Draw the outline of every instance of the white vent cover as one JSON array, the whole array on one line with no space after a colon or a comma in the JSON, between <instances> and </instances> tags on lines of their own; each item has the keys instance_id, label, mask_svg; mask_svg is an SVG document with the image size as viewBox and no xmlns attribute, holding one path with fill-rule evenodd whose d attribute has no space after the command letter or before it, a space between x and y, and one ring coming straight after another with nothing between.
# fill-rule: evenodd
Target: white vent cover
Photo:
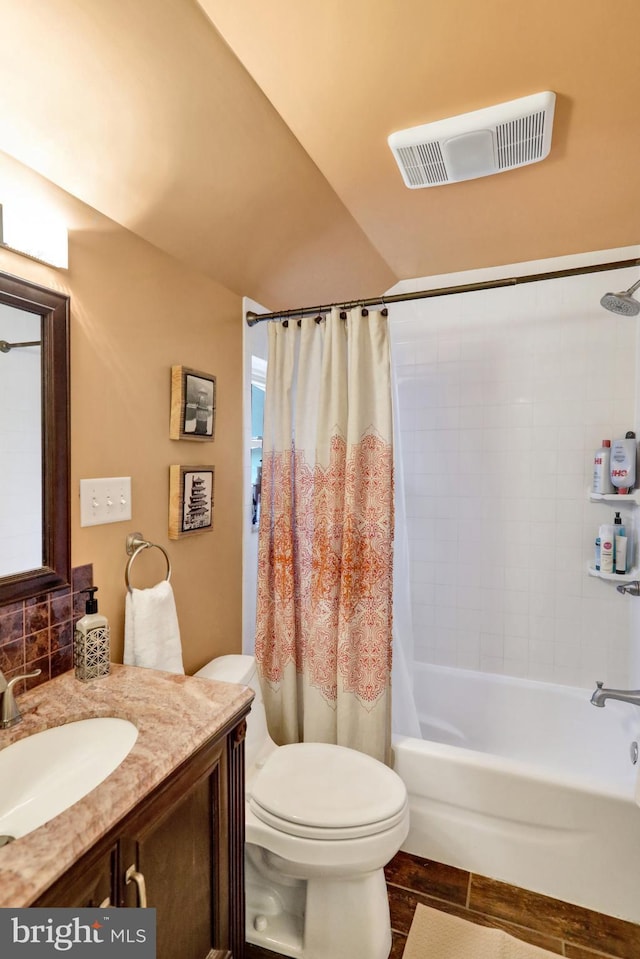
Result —
<instances>
[{"instance_id":1,"label":"white vent cover","mask_svg":"<svg viewBox=\"0 0 640 959\"><path fill-rule=\"evenodd\" d=\"M399 166L406 186L412 189L436 186L494 174L543 160L550 151L555 98L555 93L547 91L468 113L396 132L389 136L388 142Z\"/></svg>"}]
</instances>

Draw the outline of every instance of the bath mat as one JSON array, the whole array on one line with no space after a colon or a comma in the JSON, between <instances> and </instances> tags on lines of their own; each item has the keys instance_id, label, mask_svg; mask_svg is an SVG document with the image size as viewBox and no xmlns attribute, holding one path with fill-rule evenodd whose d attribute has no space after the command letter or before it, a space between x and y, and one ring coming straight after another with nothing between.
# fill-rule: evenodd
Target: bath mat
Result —
<instances>
[{"instance_id":1,"label":"bath mat","mask_svg":"<svg viewBox=\"0 0 640 959\"><path fill-rule=\"evenodd\" d=\"M547 959L554 954L515 938L500 930L479 925L422 905L418 903L403 954L403 959Z\"/></svg>"}]
</instances>

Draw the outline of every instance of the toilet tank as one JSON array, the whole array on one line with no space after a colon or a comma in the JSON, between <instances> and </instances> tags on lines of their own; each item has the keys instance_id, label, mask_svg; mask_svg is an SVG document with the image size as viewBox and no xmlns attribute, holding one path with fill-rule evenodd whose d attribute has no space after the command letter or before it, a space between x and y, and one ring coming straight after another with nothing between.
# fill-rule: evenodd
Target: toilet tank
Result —
<instances>
[{"instance_id":1,"label":"toilet tank","mask_svg":"<svg viewBox=\"0 0 640 959\"><path fill-rule=\"evenodd\" d=\"M268 732L266 718L256 665L254 656L240 654L228 654L212 660L194 674L196 677L249 686L255 694L247 720L247 731L245 745L245 764L248 770L261 758L276 747L270 738Z\"/></svg>"}]
</instances>

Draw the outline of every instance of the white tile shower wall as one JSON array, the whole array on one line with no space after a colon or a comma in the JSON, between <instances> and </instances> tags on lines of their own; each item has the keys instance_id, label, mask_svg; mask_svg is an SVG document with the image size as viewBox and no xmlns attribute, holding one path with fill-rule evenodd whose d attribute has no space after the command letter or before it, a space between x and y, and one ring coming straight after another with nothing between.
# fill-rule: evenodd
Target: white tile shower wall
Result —
<instances>
[{"instance_id":1,"label":"white tile shower wall","mask_svg":"<svg viewBox=\"0 0 640 959\"><path fill-rule=\"evenodd\" d=\"M393 305L391 323L394 363L398 378L400 440L406 499L415 660L588 687L598 678L610 685L627 685L632 668L629 598L616 593L614 584L588 576L598 524L613 521L613 507L588 502L593 450L605 439L622 435L635 424L636 321L613 316L598 305L600 297L607 289L622 289L634 282L636 270L621 270ZM625 504L622 520L637 527L636 514Z\"/></svg>"}]
</instances>

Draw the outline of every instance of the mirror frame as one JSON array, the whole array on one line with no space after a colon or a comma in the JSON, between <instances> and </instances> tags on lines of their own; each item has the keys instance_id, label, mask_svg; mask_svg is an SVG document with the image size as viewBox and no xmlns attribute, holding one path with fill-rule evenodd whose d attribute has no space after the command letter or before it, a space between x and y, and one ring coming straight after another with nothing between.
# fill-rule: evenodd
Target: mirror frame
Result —
<instances>
[{"instance_id":1,"label":"mirror frame","mask_svg":"<svg viewBox=\"0 0 640 959\"><path fill-rule=\"evenodd\" d=\"M42 317L41 339L42 421L42 549L43 565L35 569L0 577L0 606L32 597L70 584L70 516L69 333L69 296L0 272L0 302L13 307Z\"/></svg>"}]
</instances>

